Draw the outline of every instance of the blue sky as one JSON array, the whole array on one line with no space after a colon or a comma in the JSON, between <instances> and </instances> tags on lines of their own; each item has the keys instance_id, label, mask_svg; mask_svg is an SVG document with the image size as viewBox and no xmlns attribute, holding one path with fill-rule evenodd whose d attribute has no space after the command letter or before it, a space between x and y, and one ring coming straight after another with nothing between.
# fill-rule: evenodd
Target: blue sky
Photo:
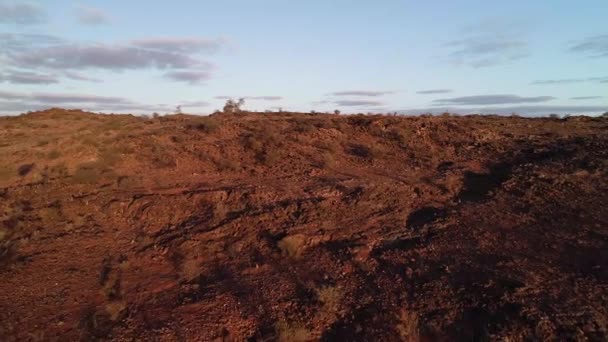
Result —
<instances>
[{"instance_id":1,"label":"blue sky","mask_svg":"<svg viewBox=\"0 0 608 342\"><path fill-rule=\"evenodd\" d=\"M0 113L11 114L53 106L109 112L171 112L179 104L186 113L209 113L220 108L227 97L247 97L246 109L261 110L282 108L296 111L389 112L412 113L449 111L463 113L473 112L530 114L567 113L597 114L608 111L608 2L604 0L567 1L563 0L490 2L469 0L432 2L408 1L327 0L289 1L285 0L161 1L72 1L62 0L32 1L0 0Z\"/></svg>"}]
</instances>

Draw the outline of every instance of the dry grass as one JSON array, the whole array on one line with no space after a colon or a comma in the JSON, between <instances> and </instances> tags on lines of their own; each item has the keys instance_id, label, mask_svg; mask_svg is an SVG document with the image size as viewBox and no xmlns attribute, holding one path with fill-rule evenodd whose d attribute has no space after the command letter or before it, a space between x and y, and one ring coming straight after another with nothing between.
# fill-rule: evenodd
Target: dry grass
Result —
<instances>
[{"instance_id":1,"label":"dry grass","mask_svg":"<svg viewBox=\"0 0 608 342\"><path fill-rule=\"evenodd\" d=\"M61 153L57 150L53 150L49 152L46 157L48 158L46 159L53 160L59 158L61 155Z\"/></svg>"},{"instance_id":2,"label":"dry grass","mask_svg":"<svg viewBox=\"0 0 608 342\"><path fill-rule=\"evenodd\" d=\"M1 165L0 168L0 181L7 181L11 179L15 176L17 175L17 171L14 165Z\"/></svg>"},{"instance_id":3,"label":"dry grass","mask_svg":"<svg viewBox=\"0 0 608 342\"><path fill-rule=\"evenodd\" d=\"M277 245L282 252L287 256L296 258L302 255L305 249L306 240L306 236L299 234L287 236L280 240Z\"/></svg>"},{"instance_id":4,"label":"dry grass","mask_svg":"<svg viewBox=\"0 0 608 342\"><path fill-rule=\"evenodd\" d=\"M106 165L99 162L94 162L82 164L80 166L73 175L71 179L72 183L81 184L94 184L99 182L103 178L115 178L117 177L112 169L111 169Z\"/></svg>"},{"instance_id":5,"label":"dry grass","mask_svg":"<svg viewBox=\"0 0 608 342\"><path fill-rule=\"evenodd\" d=\"M304 325L291 322L280 321L275 324L275 329L277 340L281 342L302 342L309 341L313 340L311 332Z\"/></svg>"},{"instance_id":6,"label":"dry grass","mask_svg":"<svg viewBox=\"0 0 608 342\"><path fill-rule=\"evenodd\" d=\"M222 172L223 171L236 171L240 169L241 169L241 164L237 161L230 159L224 158L220 158L214 162L216 166L218 171Z\"/></svg>"},{"instance_id":7,"label":"dry grass","mask_svg":"<svg viewBox=\"0 0 608 342\"><path fill-rule=\"evenodd\" d=\"M115 301L117 302L112 302L105 305L105 310L108 314L111 321L117 321L123 318L127 310L127 304L121 301Z\"/></svg>"},{"instance_id":8,"label":"dry grass","mask_svg":"<svg viewBox=\"0 0 608 342\"><path fill-rule=\"evenodd\" d=\"M336 286L327 286L316 289L317 298L323 305L325 312L332 314L338 313L343 296L342 290Z\"/></svg>"},{"instance_id":9,"label":"dry grass","mask_svg":"<svg viewBox=\"0 0 608 342\"><path fill-rule=\"evenodd\" d=\"M419 321L418 316L416 312L409 311L404 309L401 312L398 318L398 322L396 329L402 341L409 341L416 342L420 340L419 331Z\"/></svg>"}]
</instances>

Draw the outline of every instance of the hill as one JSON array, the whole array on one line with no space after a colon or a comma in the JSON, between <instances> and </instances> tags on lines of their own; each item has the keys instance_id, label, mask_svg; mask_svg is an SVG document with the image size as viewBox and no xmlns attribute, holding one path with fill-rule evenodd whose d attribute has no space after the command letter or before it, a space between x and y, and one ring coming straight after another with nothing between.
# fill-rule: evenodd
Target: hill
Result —
<instances>
[{"instance_id":1,"label":"hill","mask_svg":"<svg viewBox=\"0 0 608 342\"><path fill-rule=\"evenodd\" d=\"M608 118L573 117L565 119L486 116L395 117L391 116L349 116L291 113L262 114L254 113L222 114L206 117L183 115L149 118L124 115L100 115L71 110L55 109L0 119L0 308L0 335L9 340L269 340L390 340L607 339L608 331Z\"/></svg>"}]
</instances>

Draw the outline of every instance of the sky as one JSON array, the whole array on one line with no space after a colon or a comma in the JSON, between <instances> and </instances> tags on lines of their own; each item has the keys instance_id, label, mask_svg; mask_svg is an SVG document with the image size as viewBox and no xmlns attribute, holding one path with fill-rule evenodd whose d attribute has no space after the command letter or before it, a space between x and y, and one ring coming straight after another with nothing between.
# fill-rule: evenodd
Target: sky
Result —
<instances>
[{"instance_id":1,"label":"sky","mask_svg":"<svg viewBox=\"0 0 608 342\"><path fill-rule=\"evenodd\" d=\"M83 1L61 0L0 0L0 115L11 115L50 107L79 108L110 113L171 113L179 106L185 113L206 114L221 109L226 99L243 97L249 110L277 110L361 113L397 112L402 114L437 113L487 113L531 115L562 114L598 114L608 111L608 0L513 0L505 2L473 0L434 1L386 0L270 0L174 1L124 0Z\"/></svg>"}]
</instances>

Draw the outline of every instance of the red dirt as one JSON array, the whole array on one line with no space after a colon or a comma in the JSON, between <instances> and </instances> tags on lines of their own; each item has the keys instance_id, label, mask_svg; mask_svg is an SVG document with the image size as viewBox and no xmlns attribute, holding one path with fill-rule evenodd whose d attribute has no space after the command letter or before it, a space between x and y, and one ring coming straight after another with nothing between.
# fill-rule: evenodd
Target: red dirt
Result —
<instances>
[{"instance_id":1,"label":"red dirt","mask_svg":"<svg viewBox=\"0 0 608 342\"><path fill-rule=\"evenodd\" d=\"M0 335L4 341L30 340L289 341L327 340L368 341L429 340L607 340L608 331L608 120L600 118L536 119L482 116L456 117L407 117L245 113L204 118L181 115L149 119L127 116L98 115L57 109L0 120L0 277Z\"/></svg>"}]
</instances>

